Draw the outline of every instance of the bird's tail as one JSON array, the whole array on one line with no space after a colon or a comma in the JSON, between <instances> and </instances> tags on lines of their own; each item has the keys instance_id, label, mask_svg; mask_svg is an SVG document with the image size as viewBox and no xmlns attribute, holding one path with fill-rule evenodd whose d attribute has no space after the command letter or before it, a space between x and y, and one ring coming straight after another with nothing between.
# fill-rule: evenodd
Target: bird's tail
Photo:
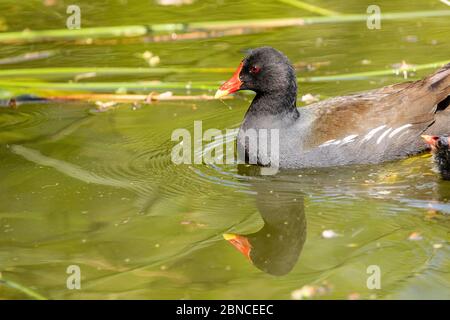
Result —
<instances>
[{"instance_id":1,"label":"bird's tail","mask_svg":"<svg viewBox=\"0 0 450 320\"><path fill-rule=\"evenodd\" d=\"M435 102L438 104L447 99L450 95L450 63L443 67L433 74L426 78L424 82L427 86L431 92L435 93L437 101ZM448 105L448 102L445 106L445 109ZM440 108L443 110L441 105Z\"/></svg>"}]
</instances>

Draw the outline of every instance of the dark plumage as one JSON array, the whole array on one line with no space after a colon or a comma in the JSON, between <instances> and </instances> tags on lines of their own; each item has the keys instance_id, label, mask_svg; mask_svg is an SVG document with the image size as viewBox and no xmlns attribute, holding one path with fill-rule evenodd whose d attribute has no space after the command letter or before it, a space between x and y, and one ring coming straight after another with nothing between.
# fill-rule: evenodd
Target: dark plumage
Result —
<instances>
[{"instance_id":1,"label":"dark plumage","mask_svg":"<svg viewBox=\"0 0 450 320\"><path fill-rule=\"evenodd\" d=\"M426 142L431 146L431 151L433 155L433 160L436 166L436 169L444 180L450 180L450 138L447 136L434 136L424 135L423 137Z\"/></svg>"},{"instance_id":2,"label":"dark plumage","mask_svg":"<svg viewBox=\"0 0 450 320\"><path fill-rule=\"evenodd\" d=\"M440 135L448 131L450 123L450 64L422 80L398 84L356 94L328 99L302 108L296 107L297 85L295 72L287 57L278 50L268 47L263 47L251 51L241 64L234 76L220 88L216 95L218 97L240 90L253 90L256 95L246 114L238 135L237 142L241 158L257 159L258 164L268 164L268 159L264 155L266 150L259 145L255 148L249 148L247 130L253 129L259 132L263 129L279 129L279 167L286 168L323 167L353 164L378 163L402 158L425 151L427 146L419 137L430 132Z\"/></svg>"}]
</instances>

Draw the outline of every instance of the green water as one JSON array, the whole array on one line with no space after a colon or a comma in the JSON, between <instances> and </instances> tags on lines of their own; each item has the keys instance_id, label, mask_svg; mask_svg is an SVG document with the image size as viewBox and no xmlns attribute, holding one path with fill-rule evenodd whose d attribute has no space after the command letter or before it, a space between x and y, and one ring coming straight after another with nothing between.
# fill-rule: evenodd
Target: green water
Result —
<instances>
[{"instance_id":1,"label":"green water","mask_svg":"<svg viewBox=\"0 0 450 320\"><path fill-rule=\"evenodd\" d=\"M429 157L419 157L385 165L284 172L272 177L262 177L234 165L175 165L171 162L172 132L178 128L193 129L194 120L203 120L203 128L237 128L252 96L242 95L231 101L162 102L151 105L122 104L107 112L96 112L93 102L28 104L15 109L0 108L0 270L4 283L0 283L0 298L31 298L22 290L13 288L12 282L50 299L291 299L292 292L305 286L325 288L316 298L346 299L350 297L383 299L450 298L449 205L450 183L441 181L433 171ZM386 69L403 60L413 65L450 59L450 19L445 17L383 22L381 30L369 30L360 22L277 29L256 34L159 43L100 42L89 45L69 42L0 45L0 59L34 51L57 50L56 54L46 59L3 65L1 69L44 67L147 67L146 62L135 54L150 51L160 57L160 67L236 67L247 48L269 45L284 51L294 63L323 63L315 70L299 69L300 76L316 76ZM158 6L152 1L106 1L77 1L82 11L82 27L240 19L307 16L311 13L274 1L200 1L178 7ZM44 1L0 1L0 17L8 31L64 28L66 1L58 1L52 6L43 6ZM390 76L357 81L302 83L299 96L310 93L324 98L402 81L402 77ZM272 228L258 249L261 257L259 269L222 238L223 233L252 234L264 226L263 218ZM194 73L157 76L94 77L84 81L129 81L144 80L220 82L232 74ZM387 1L376 1L386 12L444 10L446 5L438 1ZM364 14L372 1L309 1L335 11ZM81 290L68 290L66 268L75 264L81 269ZM367 268L372 265L380 266L381 289L367 288ZM332 230L333 238L323 238L324 230ZM423 70L413 78L418 78L433 70ZM178 94L198 93L181 90Z\"/></svg>"}]
</instances>

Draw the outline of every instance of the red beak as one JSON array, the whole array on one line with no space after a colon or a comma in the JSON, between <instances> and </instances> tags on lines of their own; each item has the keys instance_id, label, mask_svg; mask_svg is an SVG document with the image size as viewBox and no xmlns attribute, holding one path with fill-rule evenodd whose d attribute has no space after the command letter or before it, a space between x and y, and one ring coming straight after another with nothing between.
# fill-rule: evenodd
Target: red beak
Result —
<instances>
[{"instance_id":1,"label":"red beak","mask_svg":"<svg viewBox=\"0 0 450 320\"><path fill-rule=\"evenodd\" d=\"M251 260L250 255L250 254L252 247L250 243L246 237L238 235L232 234L224 234L223 236L225 240L226 240L230 243L243 254L249 259Z\"/></svg>"},{"instance_id":2,"label":"red beak","mask_svg":"<svg viewBox=\"0 0 450 320\"><path fill-rule=\"evenodd\" d=\"M220 98L237 91L241 88L242 82L239 77L243 66L243 62L242 61L238 68L230 79L222 85L216 93L215 96L216 99Z\"/></svg>"},{"instance_id":3,"label":"red beak","mask_svg":"<svg viewBox=\"0 0 450 320\"><path fill-rule=\"evenodd\" d=\"M436 148L437 142L439 139L439 137L437 136L424 135L420 136L425 140L425 142L429 144L432 148Z\"/></svg>"}]
</instances>

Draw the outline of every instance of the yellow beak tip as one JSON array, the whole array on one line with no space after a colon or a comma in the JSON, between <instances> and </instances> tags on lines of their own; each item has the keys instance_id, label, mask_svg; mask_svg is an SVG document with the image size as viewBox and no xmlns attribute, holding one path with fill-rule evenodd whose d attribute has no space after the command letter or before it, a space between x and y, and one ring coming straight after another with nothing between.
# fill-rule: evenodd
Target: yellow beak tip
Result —
<instances>
[{"instance_id":1,"label":"yellow beak tip","mask_svg":"<svg viewBox=\"0 0 450 320\"><path fill-rule=\"evenodd\" d=\"M217 91L214 97L215 99L219 99L223 97L228 95L229 93L229 92L225 90L220 90L221 89L217 90Z\"/></svg>"},{"instance_id":2,"label":"yellow beak tip","mask_svg":"<svg viewBox=\"0 0 450 320\"><path fill-rule=\"evenodd\" d=\"M228 234L223 234L223 238L228 241L231 240L235 239L236 237L236 235L234 234L230 234L226 233Z\"/></svg>"}]
</instances>

